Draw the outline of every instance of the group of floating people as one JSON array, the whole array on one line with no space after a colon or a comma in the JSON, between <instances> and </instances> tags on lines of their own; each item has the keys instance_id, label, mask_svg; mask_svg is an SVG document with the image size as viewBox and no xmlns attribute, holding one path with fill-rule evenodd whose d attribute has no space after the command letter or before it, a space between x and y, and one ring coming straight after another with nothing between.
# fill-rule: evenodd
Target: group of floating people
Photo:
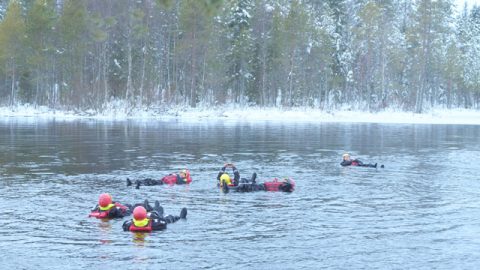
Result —
<instances>
[{"instance_id":1,"label":"group of floating people","mask_svg":"<svg viewBox=\"0 0 480 270\"><path fill-rule=\"evenodd\" d=\"M112 197L109 193L104 193L99 196L98 204L91 211L88 217L94 217L100 219L111 219L122 218L133 214L133 218L124 222L122 226L124 231L141 232L149 232L166 229L168 223L173 223L181 219L186 219L187 213L187 208L183 208L178 216L170 215L164 216L164 212L163 208L158 201L155 201L153 208L147 200L142 203L138 203L133 205L127 204L123 204L113 201Z\"/></svg>"},{"instance_id":2,"label":"group of floating people","mask_svg":"<svg viewBox=\"0 0 480 270\"><path fill-rule=\"evenodd\" d=\"M183 208L178 216L170 215L164 216L164 212L163 208L157 200L152 207L147 200L133 205L114 202L111 195L107 193L100 194L98 203L88 216L103 219L122 218L133 214L133 219L125 221L122 226L124 231L141 232L148 232L166 229L167 224L176 222L181 219L186 219L187 213L187 209ZM277 178L257 184L257 175L254 171L250 179L240 177L240 173L233 163L226 163L219 171L217 177L217 185L225 194L231 190L237 192L273 191L288 192L293 192L295 188L295 182L291 177ZM127 178L127 186L135 185L136 190L143 186L168 185L176 185L190 184L192 180L189 170L183 169L176 173L169 174L160 179L147 178L142 180L137 180L133 181ZM341 166L356 166L377 168L377 163L373 164L368 164L364 163L358 159L351 158L350 154L346 153L342 157ZM384 164L379 167L384 168ZM230 169L230 174L226 171Z\"/></svg>"},{"instance_id":3,"label":"group of floating people","mask_svg":"<svg viewBox=\"0 0 480 270\"><path fill-rule=\"evenodd\" d=\"M257 175L254 171L250 179L240 177L240 173L233 163L225 163L217 175L217 185L222 191L227 192L231 191L242 192L265 191L275 191L292 192L295 187L295 181L289 177L285 177L281 179L275 178L272 180L261 183L257 183L256 179ZM127 186L135 185L135 188L138 189L142 186L169 185L191 184L192 180L190 173L186 168L176 173L170 174L160 179L155 179L149 178L133 181L127 178ZM227 173L227 169L231 169L231 174Z\"/></svg>"}]
</instances>

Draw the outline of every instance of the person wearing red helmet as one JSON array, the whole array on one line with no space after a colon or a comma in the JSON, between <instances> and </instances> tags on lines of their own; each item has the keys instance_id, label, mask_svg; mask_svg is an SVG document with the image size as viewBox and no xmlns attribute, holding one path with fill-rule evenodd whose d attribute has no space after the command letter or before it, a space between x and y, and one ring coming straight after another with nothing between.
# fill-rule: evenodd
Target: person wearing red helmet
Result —
<instances>
[{"instance_id":1,"label":"person wearing red helmet","mask_svg":"<svg viewBox=\"0 0 480 270\"><path fill-rule=\"evenodd\" d=\"M140 205L136 206L133 211L133 219L124 222L122 226L124 231L141 232L149 232L158 230L162 230L166 229L168 223L173 223L181 219L185 219L187 214L187 208L182 208L180 216L176 216L170 215L163 217L163 209L156 200L154 210L149 212L147 210L144 206Z\"/></svg>"},{"instance_id":2,"label":"person wearing red helmet","mask_svg":"<svg viewBox=\"0 0 480 270\"><path fill-rule=\"evenodd\" d=\"M102 193L99 197L98 205L93 209L89 215L89 217L94 217L103 219L104 218L122 218L131 214L131 206L127 204L123 205L117 202L114 202L111 195L107 193Z\"/></svg>"},{"instance_id":3,"label":"person wearing red helmet","mask_svg":"<svg viewBox=\"0 0 480 270\"><path fill-rule=\"evenodd\" d=\"M148 186L160 185L167 184L171 185L176 184L187 184L191 183L192 179L190 175L190 173L188 169L183 169L176 173L172 173L160 179L156 180L157 179L148 178L141 180L137 180L135 181L135 185L136 189L139 189L141 185ZM128 177L127 180L127 186L131 186L133 183Z\"/></svg>"}]
</instances>

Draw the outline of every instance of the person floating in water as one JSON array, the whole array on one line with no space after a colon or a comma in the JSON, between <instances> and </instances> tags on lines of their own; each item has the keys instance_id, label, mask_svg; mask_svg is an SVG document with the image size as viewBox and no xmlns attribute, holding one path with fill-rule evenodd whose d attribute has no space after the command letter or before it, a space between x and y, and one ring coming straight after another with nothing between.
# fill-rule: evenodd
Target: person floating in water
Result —
<instances>
[{"instance_id":1,"label":"person floating in water","mask_svg":"<svg viewBox=\"0 0 480 270\"><path fill-rule=\"evenodd\" d=\"M370 167L377 168L377 163L373 164L366 164L361 161L358 159L352 159L350 155L351 154L346 153L342 155L343 159L341 163L340 162L341 166L355 166L366 167ZM381 165L381 168L384 168L384 165Z\"/></svg>"},{"instance_id":2,"label":"person floating in water","mask_svg":"<svg viewBox=\"0 0 480 270\"><path fill-rule=\"evenodd\" d=\"M133 219L124 222L122 226L124 231L141 232L149 232L159 230L163 230L167 228L167 224L176 222L180 219L186 219L187 213L187 208L182 208L179 216L167 215L169 216L163 216L163 209L160 205L158 201L155 201L155 205L151 211L147 211L145 207L141 205L136 206L133 211Z\"/></svg>"},{"instance_id":3,"label":"person floating in water","mask_svg":"<svg viewBox=\"0 0 480 270\"><path fill-rule=\"evenodd\" d=\"M250 179L244 178L240 178L240 174L234 164L230 163L226 163L221 169L217 176L218 183L217 184L220 189L225 193L229 192L230 190L238 192L270 191L275 191L292 192L295 188L295 182L292 178L286 177L281 180L276 178L270 181L262 183L257 183L256 179L258 174L255 171ZM230 175L226 171L227 168L232 168L234 177L233 182Z\"/></svg>"},{"instance_id":4,"label":"person floating in water","mask_svg":"<svg viewBox=\"0 0 480 270\"><path fill-rule=\"evenodd\" d=\"M266 192L267 191L273 191L292 192L295 188L295 181L289 177L285 177L281 178L276 178L271 181L265 182L264 184Z\"/></svg>"},{"instance_id":5,"label":"person floating in water","mask_svg":"<svg viewBox=\"0 0 480 270\"><path fill-rule=\"evenodd\" d=\"M264 190L263 185L257 185L255 181L256 177L256 173L253 174L251 179L249 180L245 178L240 178L240 174L236 166L232 163L225 163L219 172L217 176L218 184L217 184L223 191L227 192L231 189L238 191L242 191L246 192L247 191ZM233 181L230 175L226 172L227 168L231 168L233 173Z\"/></svg>"},{"instance_id":6,"label":"person floating in water","mask_svg":"<svg viewBox=\"0 0 480 270\"><path fill-rule=\"evenodd\" d=\"M217 176L218 184L222 188L224 183L225 184L229 186L238 186L240 179L240 174L239 172L233 163L225 163L224 165L219 172ZM233 173L233 183L230 176L226 171L227 168L231 168Z\"/></svg>"},{"instance_id":7,"label":"person floating in water","mask_svg":"<svg viewBox=\"0 0 480 270\"><path fill-rule=\"evenodd\" d=\"M166 176L158 180L150 178L148 178L141 180L137 180L135 181L135 185L136 189L139 189L141 185L148 186L160 185L167 184L171 185L176 184L187 184L191 183L192 179L189 170L185 169L181 169L178 173L173 173ZM128 177L127 180L127 186L131 186L133 183Z\"/></svg>"},{"instance_id":8,"label":"person floating in water","mask_svg":"<svg viewBox=\"0 0 480 270\"><path fill-rule=\"evenodd\" d=\"M249 192L254 191L265 190L265 186L262 184L256 184L256 178L257 174L253 172L251 179L241 178L238 170L233 163L225 163L219 172L217 176L218 183L217 185L225 192L232 190L239 192ZM231 168L233 173L233 180L227 172L227 168Z\"/></svg>"},{"instance_id":9,"label":"person floating in water","mask_svg":"<svg viewBox=\"0 0 480 270\"><path fill-rule=\"evenodd\" d=\"M122 218L131 214L131 205L127 204L123 205L117 202L113 202L111 194L104 193L99 196L99 200L98 205L96 205L89 215L89 217L94 217L102 219Z\"/></svg>"}]
</instances>

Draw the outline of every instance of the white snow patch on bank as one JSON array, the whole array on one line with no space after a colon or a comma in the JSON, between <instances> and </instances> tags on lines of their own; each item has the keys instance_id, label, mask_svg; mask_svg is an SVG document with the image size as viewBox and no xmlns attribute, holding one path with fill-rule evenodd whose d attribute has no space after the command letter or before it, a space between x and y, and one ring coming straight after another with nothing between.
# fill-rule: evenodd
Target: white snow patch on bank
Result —
<instances>
[{"instance_id":1,"label":"white snow patch on bank","mask_svg":"<svg viewBox=\"0 0 480 270\"><path fill-rule=\"evenodd\" d=\"M444 110L438 109L422 114L416 114L411 112L395 111L386 111L375 113L356 111L342 111L326 112L318 110L305 109L294 110L265 109L261 110L236 110L223 112L223 115L228 118L254 121L258 120L302 122L354 122L377 123L406 123L429 124L457 124L480 125L480 111L474 110L457 109L453 110Z\"/></svg>"},{"instance_id":2,"label":"white snow patch on bank","mask_svg":"<svg viewBox=\"0 0 480 270\"><path fill-rule=\"evenodd\" d=\"M309 123L338 122L346 123L350 122L381 123L402 123L425 124L457 124L480 125L480 111L464 109L435 109L422 114L392 110L375 113L343 110L327 112L316 109L298 108L283 109L277 108L237 108L231 109L227 107L203 108L187 108L179 107L167 109L142 109L126 110L123 103L107 105L102 113L91 110L82 112L54 110L43 106L34 107L27 105L11 107L0 107L0 118L21 118L69 120L84 119L91 119L111 121L136 120L145 121L175 119L185 121L207 121L211 120L234 121L246 121L250 122L263 121L286 122L294 123L301 122Z\"/></svg>"}]
</instances>

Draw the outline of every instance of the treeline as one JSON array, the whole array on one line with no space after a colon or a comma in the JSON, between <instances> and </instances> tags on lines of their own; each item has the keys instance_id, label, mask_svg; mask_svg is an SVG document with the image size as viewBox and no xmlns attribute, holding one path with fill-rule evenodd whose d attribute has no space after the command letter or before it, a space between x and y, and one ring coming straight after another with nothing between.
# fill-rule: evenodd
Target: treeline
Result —
<instances>
[{"instance_id":1,"label":"treeline","mask_svg":"<svg viewBox=\"0 0 480 270\"><path fill-rule=\"evenodd\" d=\"M480 108L480 8L474 7L457 14L452 0L210 0L13 0L0 2L0 105L32 104L60 108L84 110L88 109L101 110L109 103L121 100L127 108L162 108L173 105L194 107L237 104L245 106L313 107L328 110L341 106L372 111L393 107L419 112L435 106Z\"/></svg>"}]
</instances>

